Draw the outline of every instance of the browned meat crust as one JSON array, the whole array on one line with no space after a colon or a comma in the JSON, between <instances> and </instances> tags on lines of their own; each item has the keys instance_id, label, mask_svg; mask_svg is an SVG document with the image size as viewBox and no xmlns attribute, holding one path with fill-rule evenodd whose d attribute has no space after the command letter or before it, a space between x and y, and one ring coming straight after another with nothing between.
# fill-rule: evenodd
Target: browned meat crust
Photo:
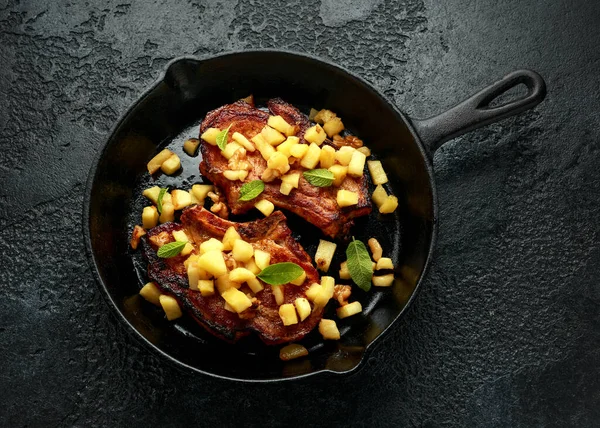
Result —
<instances>
[{"instance_id":1,"label":"browned meat crust","mask_svg":"<svg viewBox=\"0 0 600 428\"><path fill-rule=\"evenodd\" d=\"M286 209L298 215L321 229L326 235L333 237L346 235L353 224L352 218L368 215L372 211L368 190L366 176L359 178L347 177L339 188L359 193L358 205L342 208L337 205L336 196L338 188L334 187L321 188L310 185L301 175L298 189L293 190L288 197L279 192L280 180L265 184L265 191L255 200L248 202L239 202L239 190L243 184L239 181L231 182L221 174L228 168L228 161L221 155L218 147L202 142L201 147L203 159L200 165L200 172L209 179L223 191L227 198L229 208L233 214L242 214L252 209L258 200L267 199L278 207ZM258 134L267 122L269 114L255 108L244 102L238 101L208 113L200 128L201 133L209 127L223 129L232 125L229 135L230 142L233 132L240 132L249 139ZM293 106L279 99L271 99L267 105L273 114L282 116L288 123L297 125L299 129L298 136L302 139L306 129L310 126L308 118ZM260 179L266 167L266 162L258 151L247 153L247 158L253 167L245 181ZM302 172L306 170L297 163L292 165L289 174L295 171Z\"/></svg>"},{"instance_id":2,"label":"browned meat crust","mask_svg":"<svg viewBox=\"0 0 600 428\"><path fill-rule=\"evenodd\" d=\"M224 300L216 293L212 296L203 297L200 292L189 289L186 272L183 262L189 256L179 256L167 259L160 259L156 254L157 249L148 239L164 231L170 232L177 230L184 229L197 248L201 242L211 238L222 239L229 226L234 226L243 239L270 253L272 264L287 261L300 265L306 271L307 279L302 286L288 285L284 286L284 303L293 303L297 297L306 297L306 291L312 283L319 282L319 276L312 264L310 257L293 238L285 220L283 213L276 211L266 218L248 223L234 223L218 217L201 207L195 206L184 211L181 217L181 224L167 223L149 230L147 235L142 238L144 256L148 262L148 276L162 291L175 297L182 308L193 316L197 322L213 334L232 343L254 331L267 344L285 343L301 339L317 325L322 316L322 308L315 309L305 320L295 325L284 326L279 316L279 306L275 301L271 286L264 284L265 289L255 295L257 302L240 316L224 309Z\"/></svg>"}]
</instances>

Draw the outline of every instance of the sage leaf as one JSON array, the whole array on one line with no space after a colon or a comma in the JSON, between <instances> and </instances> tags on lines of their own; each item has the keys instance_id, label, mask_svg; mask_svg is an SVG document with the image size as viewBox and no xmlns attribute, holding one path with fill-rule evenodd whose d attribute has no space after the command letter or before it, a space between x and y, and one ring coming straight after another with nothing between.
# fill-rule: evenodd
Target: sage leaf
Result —
<instances>
[{"instance_id":1,"label":"sage leaf","mask_svg":"<svg viewBox=\"0 0 600 428\"><path fill-rule=\"evenodd\" d=\"M346 250L347 262L347 266L351 277L358 287L365 291L369 291L371 287L371 283L373 272L373 268L371 259L365 245L362 241L353 239L353 242L351 242Z\"/></svg>"},{"instance_id":2,"label":"sage leaf","mask_svg":"<svg viewBox=\"0 0 600 428\"><path fill-rule=\"evenodd\" d=\"M264 183L260 180L254 180L245 184L240 188L240 192L239 201L249 201L257 197L263 192L265 187Z\"/></svg>"},{"instance_id":3,"label":"sage leaf","mask_svg":"<svg viewBox=\"0 0 600 428\"><path fill-rule=\"evenodd\" d=\"M230 124L227 129L221 131L217 134L216 141L218 147L222 150L226 148L228 137L228 132L232 125L233 124Z\"/></svg>"},{"instance_id":4,"label":"sage leaf","mask_svg":"<svg viewBox=\"0 0 600 428\"><path fill-rule=\"evenodd\" d=\"M180 254L184 247L186 246L187 242L179 241L175 241L164 245L159 248L157 252L158 257L163 258L169 258L174 257Z\"/></svg>"},{"instance_id":5,"label":"sage leaf","mask_svg":"<svg viewBox=\"0 0 600 428\"><path fill-rule=\"evenodd\" d=\"M303 268L296 264L291 262L283 262L267 266L256 276L264 282L271 285L279 285L286 284L300 277L304 271Z\"/></svg>"},{"instance_id":6,"label":"sage leaf","mask_svg":"<svg viewBox=\"0 0 600 428\"><path fill-rule=\"evenodd\" d=\"M330 171L326 169L316 169L312 170L308 170L303 173L304 178L312 185L318 187L327 187L331 186L334 180L334 174Z\"/></svg>"},{"instance_id":7,"label":"sage leaf","mask_svg":"<svg viewBox=\"0 0 600 428\"><path fill-rule=\"evenodd\" d=\"M159 215L162 213L162 202L167 190L166 188L161 188L157 199L157 208Z\"/></svg>"}]
</instances>

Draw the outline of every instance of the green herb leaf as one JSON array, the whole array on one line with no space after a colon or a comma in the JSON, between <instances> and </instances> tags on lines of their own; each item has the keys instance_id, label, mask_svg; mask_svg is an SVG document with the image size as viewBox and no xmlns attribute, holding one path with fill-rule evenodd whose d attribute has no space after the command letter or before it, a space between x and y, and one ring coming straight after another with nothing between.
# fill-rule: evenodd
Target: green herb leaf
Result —
<instances>
[{"instance_id":1,"label":"green herb leaf","mask_svg":"<svg viewBox=\"0 0 600 428\"><path fill-rule=\"evenodd\" d=\"M165 258L170 258L179 255L182 250L186 246L187 242L179 241L175 241L164 245L159 248L157 252L158 257Z\"/></svg>"},{"instance_id":2,"label":"green herb leaf","mask_svg":"<svg viewBox=\"0 0 600 428\"><path fill-rule=\"evenodd\" d=\"M157 199L157 208L159 215L162 213L162 202L167 190L166 188L161 188Z\"/></svg>"},{"instance_id":3,"label":"green herb leaf","mask_svg":"<svg viewBox=\"0 0 600 428\"><path fill-rule=\"evenodd\" d=\"M326 169L316 169L312 170L308 170L303 173L304 178L312 185L318 187L327 187L331 186L334 180L334 174L330 171Z\"/></svg>"},{"instance_id":4,"label":"green herb leaf","mask_svg":"<svg viewBox=\"0 0 600 428\"><path fill-rule=\"evenodd\" d=\"M373 272L372 262L368 252L364 243L360 241L356 241L353 236L353 242L350 243L346 251L347 261L347 265L351 278L358 286L360 288L365 291L369 291L371 287L371 283Z\"/></svg>"},{"instance_id":5,"label":"green herb leaf","mask_svg":"<svg viewBox=\"0 0 600 428\"><path fill-rule=\"evenodd\" d=\"M232 125L231 123L228 128L219 132L217 135L216 140L217 145L222 151L226 148L228 137L228 132Z\"/></svg>"},{"instance_id":6,"label":"green herb leaf","mask_svg":"<svg viewBox=\"0 0 600 428\"><path fill-rule=\"evenodd\" d=\"M260 180L254 180L245 184L240 188L240 192L239 201L249 201L257 197L263 192L265 187L264 183Z\"/></svg>"},{"instance_id":7,"label":"green herb leaf","mask_svg":"<svg viewBox=\"0 0 600 428\"><path fill-rule=\"evenodd\" d=\"M280 285L288 283L300 277L304 271L303 268L296 264L291 262L283 262L267 266L256 276L264 282L271 285Z\"/></svg>"}]
</instances>

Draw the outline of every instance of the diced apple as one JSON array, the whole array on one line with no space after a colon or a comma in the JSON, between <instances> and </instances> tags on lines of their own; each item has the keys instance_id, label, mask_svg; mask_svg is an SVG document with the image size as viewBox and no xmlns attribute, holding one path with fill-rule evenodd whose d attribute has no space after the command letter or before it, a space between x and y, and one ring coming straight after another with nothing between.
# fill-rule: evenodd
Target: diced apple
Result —
<instances>
[{"instance_id":1,"label":"diced apple","mask_svg":"<svg viewBox=\"0 0 600 428\"><path fill-rule=\"evenodd\" d=\"M267 123L268 125L281 133L285 134L287 136L293 136L296 132L296 126L292 125L285 121L282 116L270 116Z\"/></svg>"},{"instance_id":2,"label":"diced apple","mask_svg":"<svg viewBox=\"0 0 600 428\"><path fill-rule=\"evenodd\" d=\"M283 361L288 361L308 355L308 350L304 346L297 344L290 344L283 347L280 351L279 357Z\"/></svg>"},{"instance_id":3,"label":"diced apple","mask_svg":"<svg viewBox=\"0 0 600 428\"><path fill-rule=\"evenodd\" d=\"M238 313L240 313L252 306L251 300L242 292L234 288L230 288L221 295L226 302L228 304Z\"/></svg>"},{"instance_id":4,"label":"diced apple","mask_svg":"<svg viewBox=\"0 0 600 428\"><path fill-rule=\"evenodd\" d=\"M284 326L292 325L298 323L298 319L297 317L295 308L293 304L284 304L279 307L279 314Z\"/></svg>"},{"instance_id":5,"label":"diced apple","mask_svg":"<svg viewBox=\"0 0 600 428\"><path fill-rule=\"evenodd\" d=\"M225 233L222 239L222 245L223 243L222 251L229 251L233 249L233 245L235 241L241 239L241 237L235 228L236 227L230 226Z\"/></svg>"},{"instance_id":6,"label":"diced apple","mask_svg":"<svg viewBox=\"0 0 600 428\"><path fill-rule=\"evenodd\" d=\"M325 306L328 302L333 296L335 284L335 281L333 277L323 276L321 279L321 286L322 288L320 292L313 301L316 306Z\"/></svg>"},{"instance_id":7,"label":"diced apple","mask_svg":"<svg viewBox=\"0 0 600 428\"><path fill-rule=\"evenodd\" d=\"M309 128L305 131L304 138L307 142L315 144L318 146L320 146L326 138L327 136L323 128L318 124Z\"/></svg>"},{"instance_id":8,"label":"diced apple","mask_svg":"<svg viewBox=\"0 0 600 428\"><path fill-rule=\"evenodd\" d=\"M255 208L256 208L262 213L266 216L268 216L273 212L275 208L273 203L265 199L256 202L255 204Z\"/></svg>"},{"instance_id":9,"label":"diced apple","mask_svg":"<svg viewBox=\"0 0 600 428\"><path fill-rule=\"evenodd\" d=\"M158 199L160 191L160 187L156 186L154 186L146 189L142 192L143 196L144 196L151 200L154 204L157 204ZM164 201L164 196L163 199Z\"/></svg>"},{"instance_id":10,"label":"diced apple","mask_svg":"<svg viewBox=\"0 0 600 428\"><path fill-rule=\"evenodd\" d=\"M221 131L220 129L216 128L209 128L204 131L200 137L201 139L214 146L218 145L217 144L216 140L218 135Z\"/></svg>"},{"instance_id":11,"label":"diced apple","mask_svg":"<svg viewBox=\"0 0 600 428\"><path fill-rule=\"evenodd\" d=\"M374 286L383 287L387 287L391 286L394 280L394 275L392 274L386 274L388 275L374 276L372 278L372 283Z\"/></svg>"},{"instance_id":12,"label":"diced apple","mask_svg":"<svg viewBox=\"0 0 600 428\"><path fill-rule=\"evenodd\" d=\"M160 223L163 223L170 222L174 221L174 214L175 210L173 204L169 202L164 202L162 205L162 210L160 215L159 218Z\"/></svg>"},{"instance_id":13,"label":"diced apple","mask_svg":"<svg viewBox=\"0 0 600 428\"><path fill-rule=\"evenodd\" d=\"M364 173L364 167L366 159L366 156L362 153L356 150L352 154L351 160L348 166L348 174L355 177L362 177Z\"/></svg>"},{"instance_id":14,"label":"diced apple","mask_svg":"<svg viewBox=\"0 0 600 428\"><path fill-rule=\"evenodd\" d=\"M349 146L343 146L338 150L336 151L335 156L336 161L340 164L344 166L348 166L352 158L353 153L356 151L353 147Z\"/></svg>"},{"instance_id":15,"label":"diced apple","mask_svg":"<svg viewBox=\"0 0 600 428\"><path fill-rule=\"evenodd\" d=\"M273 153L275 152L275 148L268 143L264 138L262 134L258 133L251 140L259 151L264 159L268 160Z\"/></svg>"},{"instance_id":16,"label":"diced apple","mask_svg":"<svg viewBox=\"0 0 600 428\"><path fill-rule=\"evenodd\" d=\"M381 257L377 262L376 266L376 270L390 269L394 269L394 267L391 258L383 257Z\"/></svg>"},{"instance_id":17,"label":"diced apple","mask_svg":"<svg viewBox=\"0 0 600 428\"><path fill-rule=\"evenodd\" d=\"M234 309L226 302L224 302L223 308L228 311L232 313L236 313Z\"/></svg>"},{"instance_id":18,"label":"diced apple","mask_svg":"<svg viewBox=\"0 0 600 428\"><path fill-rule=\"evenodd\" d=\"M248 174L248 171L244 170L224 170L223 173L224 177L231 181L244 181Z\"/></svg>"},{"instance_id":19,"label":"diced apple","mask_svg":"<svg viewBox=\"0 0 600 428\"><path fill-rule=\"evenodd\" d=\"M321 239L318 246L314 259L318 269L324 272L327 272L331 263L333 257L337 246L335 243Z\"/></svg>"},{"instance_id":20,"label":"diced apple","mask_svg":"<svg viewBox=\"0 0 600 428\"><path fill-rule=\"evenodd\" d=\"M150 229L156 226L158 223L159 216L157 208L154 206L148 206L143 208L142 215L142 224L144 229Z\"/></svg>"},{"instance_id":21,"label":"diced apple","mask_svg":"<svg viewBox=\"0 0 600 428\"><path fill-rule=\"evenodd\" d=\"M323 124L337 117L336 113L330 110L326 109L322 109L316 113L313 120L318 123Z\"/></svg>"},{"instance_id":22,"label":"diced apple","mask_svg":"<svg viewBox=\"0 0 600 428\"><path fill-rule=\"evenodd\" d=\"M304 168L311 169L315 168L319 162L321 149L317 144L311 143L306 153L302 159L301 164Z\"/></svg>"},{"instance_id":23,"label":"diced apple","mask_svg":"<svg viewBox=\"0 0 600 428\"><path fill-rule=\"evenodd\" d=\"M214 250L219 251L219 252L224 250L224 245L222 242L215 238L211 238L201 243L199 248L200 254L201 255Z\"/></svg>"},{"instance_id":24,"label":"diced apple","mask_svg":"<svg viewBox=\"0 0 600 428\"><path fill-rule=\"evenodd\" d=\"M291 185L294 189L299 187L299 183L300 173L296 172L293 173L290 173L282 176L281 179L282 183L286 183Z\"/></svg>"},{"instance_id":25,"label":"diced apple","mask_svg":"<svg viewBox=\"0 0 600 428\"><path fill-rule=\"evenodd\" d=\"M290 149L290 155L296 158L299 159L303 158L307 151L308 151L309 147L307 144L295 144L297 145L293 145Z\"/></svg>"},{"instance_id":26,"label":"diced apple","mask_svg":"<svg viewBox=\"0 0 600 428\"><path fill-rule=\"evenodd\" d=\"M309 120L311 121L315 121L315 118L319 111L313 108L311 108L309 112Z\"/></svg>"},{"instance_id":27,"label":"diced apple","mask_svg":"<svg viewBox=\"0 0 600 428\"><path fill-rule=\"evenodd\" d=\"M183 249L181 250L180 255L182 256L186 256L193 252L194 250L194 248L192 244L188 242L187 242Z\"/></svg>"},{"instance_id":28,"label":"diced apple","mask_svg":"<svg viewBox=\"0 0 600 428\"><path fill-rule=\"evenodd\" d=\"M299 138L295 136L288 136L286 140L284 142L277 146L277 151L283 153L285 156L290 157L291 155L291 148L295 145L299 143Z\"/></svg>"},{"instance_id":29,"label":"diced apple","mask_svg":"<svg viewBox=\"0 0 600 428\"><path fill-rule=\"evenodd\" d=\"M377 160L368 160L367 163L368 169L371 176L372 180L375 185L379 185L387 183L388 179L386 174L383 168L381 161Z\"/></svg>"},{"instance_id":30,"label":"diced apple","mask_svg":"<svg viewBox=\"0 0 600 428\"><path fill-rule=\"evenodd\" d=\"M232 253L233 258L237 261L244 263L248 261L252 258L254 254L254 250L251 244L240 239L235 241L233 246Z\"/></svg>"},{"instance_id":31,"label":"diced apple","mask_svg":"<svg viewBox=\"0 0 600 428\"><path fill-rule=\"evenodd\" d=\"M182 242L189 242L189 239L184 230L177 230L172 232L172 235L175 240L175 241Z\"/></svg>"},{"instance_id":32,"label":"diced apple","mask_svg":"<svg viewBox=\"0 0 600 428\"><path fill-rule=\"evenodd\" d=\"M271 255L267 252L257 249L254 252L254 259L257 266L262 270L271 264L270 263Z\"/></svg>"},{"instance_id":33,"label":"diced apple","mask_svg":"<svg viewBox=\"0 0 600 428\"><path fill-rule=\"evenodd\" d=\"M280 152L274 152L270 157L267 162L267 167L278 171L282 174L285 174L290 168L287 156Z\"/></svg>"},{"instance_id":34,"label":"diced apple","mask_svg":"<svg viewBox=\"0 0 600 428\"><path fill-rule=\"evenodd\" d=\"M173 152L167 149L163 149L163 150L153 157L147 164L147 168L150 174L153 174L159 170L164 162L172 156Z\"/></svg>"},{"instance_id":35,"label":"diced apple","mask_svg":"<svg viewBox=\"0 0 600 428\"><path fill-rule=\"evenodd\" d=\"M340 266L339 275L340 279L351 279L351 276L349 270L347 266L347 261L345 261L340 264Z\"/></svg>"},{"instance_id":36,"label":"diced apple","mask_svg":"<svg viewBox=\"0 0 600 428\"><path fill-rule=\"evenodd\" d=\"M386 214L394 212L398 206L398 198L395 196L391 195L390 194L379 208L379 212L383 214Z\"/></svg>"},{"instance_id":37,"label":"diced apple","mask_svg":"<svg viewBox=\"0 0 600 428\"><path fill-rule=\"evenodd\" d=\"M139 293L144 299L151 303L155 305L160 306L160 301L159 299L162 294L154 282L149 282L143 286Z\"/></svg>"},{"instance_id":38,"label":"diced apple","mask_svg":"<svg viewBox=\"0 0 600 428\"><path fill-rule=\"evenodd\" d=\"M199 280L198 283L197 288L203 297L214 295L214 281L209 279L204 279L206 280Z\"/></svg>"},{"instance_id":39,"label":"diced apple","mask_svg":"<svg viewBox=\"0 0 600 428\"><path fill-rule=\"evenodd\" d=\"M337 202L340 207L344 207L358 204L358 193L350 191L344 189L340 189L337 193Z\"/></svg>"},{"instance_id":40,"label":"diced apple","mask_svg":"<svg viewBox=\"0 0 600 428\"><path fill-rule=\"evenodd\" d=\"M275 298L276 303L279 305L283 304L284 300L284 286L282 285L273 285L271 286L273 294Z\"/></svg>"},{"instance_id":41,"label":"diced apple","mask_svg":"<svg viewBox=\"0 0 600 428\"><path fill-rule=\"evenodd\" d=\"M255 294L263 290L264 288L262 284L257 278L253 278L248 280L247 283L248 286L251 290Z\"/></svg>"},{"instance_id":42,"label":"diced apple","mask_svg":"<svg viewBox=\"0 0 600 428\"><path fill-rule=\"evenodd\" d=\"M321 293L323 289L322 285L317 283L313 283L306 291L306 295L308 299L314 302L314 301Z\"/></svg>"},{"instance_id":43,"label":"diced apple","mask_svg":"<svg viewBox=\"0 0 600 428\"><path fill-rule=\"evenodd\" d=\"M194 255L190 255L184 262L184 266L187 270L190 266L195 265L197 266L197 261L199 257L199 254L192 254Z\"/></svg>"},{"instance_id":44,"label":"diced apple","mask_svg":"<svg viewBox=\"0 0 600 428\"><path fill-rule=\"evenodd\" d=\"M325 340L340 340L340 333L334 320L326 319L321 319L319 326L319 331Z\"/></svg>"},{"instance_id":45,"label":"diced apple","mask_svg":"<svg viewBox=\"0 0 600 428\"><path fill-rule=\"evenodd\" d=\"M289 195L294 188L292 185L288 183L282 182L280 186L280 193L284 195Z\"/></svg>"},{"instance_id":46,"label":"diced apple","mask_svg":"<svg viewBox=\"0 0 600 428\"><path fill-rule=\"evenodd\" d=\"M262 128L260 133L263 137L266 142L272 146L276 146L285 141L286 137L281 133L275 129L268 125L267 125Z\"/></svg>"},{"instance_id":47,"label":"diced apple","mask_svg":"<svg viewBox=\"0 0 600 428\"><path fill-rule=\"evenodd\" d=\"M335 150L332 146L324 145L321 149L319 163L321 168L325 168L325 169L329 168L334 165L335 161Z\"/></svg>"},{"instance_id":48,"label":"diced apple","mask_svg":"<svg viewBox=\"0 0 600 428\"><path fill-rule=\"evenodd\" d=\"M290 281L291 284L299 286L303 284L306 279L307 276L305 271L303 271L301 275L296 279L292 281Z\"/></svg>"},{"instance_id":49,"label":"diced apple","mask_svg":"<svg viewBox=\"0 0 600 428\"><path fill-rule=\"evenodd\" d=\"M177 172L181 168L181 164L180 159L177 154L172 154L169 158L162 163L161 167L160 167L163 172L168 175L171 175Z\"/></svg>"},{"instance_id":50,"label":"diced apple","mask_svg":"<svg viewBox=\"0 0 600 428\"><path fill-rule=\"evenodd\" d=\"M336 309L337 316L341 319L346 318L348 317L359 313L362 312L362 306L360 302L356 301L340 307Z\"/></svg>"},{"instance_id":51,"label":"diced apple","mask_svg":"<svg viewBox=\"0 0 600 428\"><path fill-rule=\"evenodd\" d=\"M378 184L372 195L372 198L378 208L380 208L387 199L388 195L383 186L379 185Z\"/></svg>"},{"instance_id":52,"label":"diced apple","mask_svg":"<svg viewBox=\"0 0 600 428\"><path fill-rule=\"evenodd\" d=\"M190 264L187 269L188 283L189 288L193 290L197 290L198 288L199 276L199 269L196 264Z\"/></svg>"},{"instance_id":53,"label":"diced apple","mask_svg":"<svg viewBox=\"0 0 600 428\"><path fill-rule=\"evenodd\" d=\"M356 149L356 150L362 153L367 157L371 156L371 151L367 146L363 146Z\"/></svg>"},{"instance_id":54,"label":"diced apple","mask_svg":"<svg viewBox=\"0 0 600 428\"><path fill-rule=\"evenodd\" d=\"M330 138L338 134L344 130L344 126L342 121L339 117L335 117L324 123L323 128L327 135Z\"/></svg>"},{"instance_id":55,"label":"diced apple","mask_svg":"<svg viewBox=\"0 0 600 428\"><path fill-rule=\"evenodd\" d=\"M223 253L219 250L210 250L201 255L198 259L197 264L199 268L203 269L211 274L217 278L227 273L227 267L224 260Z\"/></svg>"},{"instance_id":56,"label":"diced apple","mask_svg":"<svg viewBox=\"0 0 600 428\"><path fill-rule=\"evenodd\" d=\"M232 139L243 147L249 152L253 152L257 149L256 148L252 142L247 139L244 135L238 132L234 132L233 136L232 134Z\"/></svg>"},{"instance_id":57,"label":"diced apple","mask_svg":"<svg viewBox=\"0 0 600 428\"><path fill-rule=\"evenodd\" d=\"M190 138L185 141L183 145L183 149L187 155L188 154L190 156L194 156L198 147L200 143L200 141L196 138Z\"/></svg>"},{"instance_id":58,"label":"diced apple","mask_svg":"<svg viewBox=\"0 0 600 428\"><path fill-rule=\"evenodd\" d=\"M216 286L218 290L219 294L221 294L221 295L227 290L231 288L239 289L241 287L241 283L237 282L231 280L229 274L226 274L221 276L216 279Z\"/></svg>"},{"instance_id":59,"label":"diced apple","mask_svg":"<svg viewBox=\"0 0 600 428\"><path fill-rule=\"evenodd\" d=\"M383 250L380 243L379 242L376 238L373 237L368 240L368 244L369 248L371 251L373 260L376 262L382 257L383 251Z\"/></svg>"},{"instance_id":60,"label":"diced apple","mask_svg":"<svg viewBox=\"0 0 600 428\"><path fill-rule=\"evenodd\" d=\"M176 299L170 296L165 295L161 295L159 299L161 305L164 312L166 316L169 321L182 317L182 312Z\"/></svg>"},{"instance_id":61,"label":"diced apple","mask_svg":"<svg viewBox=\"0 0 600 428\"><path fill-rule=\"evenodd\" d=\"M255 275L259 274L261 271L261 270L256 263L254 259L254 257L244 264L246 269L247 269L253 273Z\"/></svg>"},{"instance_id":62,"label":"diced apple","mask_svg":"<svg viewBox=\"0 0 600 428\"><path fill-rule=\"evenodd\" d=\"M192 186L192 192L196 198L200 201L201 204L203 204L205 199L207 196L209 192L214 191L214 187L213 185L201 184L196 184Z\"/></svg>"},{"instance_id":63,"label":"diced apple","mask_svg":"<svg viewBox=\"0 0 600 428\"><path fill-rule=\"evenodd\" d=\"M346 166L341 165L337 164L335 164L328 168L334 175L334 178L333 185L337 187L341 186L341 185L346 177L348 169L348 167Z\"/></svg>"},{"instance_id":64,"label":"diced apple","mask_svg":"<svg viewBox=\"0 0 600 428\"><path fill-rule=\"evenodd\" d=\"M311 312L311 308L310 304L306 298L298 298L294 301L294 305L300 318L300 321L304 321L310 314Z\"/></svg>"},{"instance_id":65,"label":"diced apple","mask_svg":"<svg viewBox=\"0 0 600 428\"><path fill-rule=\"evenodd\" d=\"M175 210L180 210L192 204L190 193L184 190L176 189L171 191L172 200Z\"/></svg>"},{"instance_id":66,"label":"diced apple","mask_svg":"<svg viewBox=\"0 0 600 428\"><path fill-rule=\"evenodd\" d=\"M234 269L229 273L229 277L232 281L242 283L252 279L256 277L254 273L252 273L249 269L239 267Z\"/></svg>"},{"instance_id":67,"label":"diced apple","mask_svg":"<svg viewBox=\"0 0 600 428\"><path fill-rule=\"evenodd\" d=\"M237 150L238 150L243 147L239 144L235 142L231 142L226 145L224 150L221 151L221 153L225 158L229 160Z\"/></svg>"}]
</instances>

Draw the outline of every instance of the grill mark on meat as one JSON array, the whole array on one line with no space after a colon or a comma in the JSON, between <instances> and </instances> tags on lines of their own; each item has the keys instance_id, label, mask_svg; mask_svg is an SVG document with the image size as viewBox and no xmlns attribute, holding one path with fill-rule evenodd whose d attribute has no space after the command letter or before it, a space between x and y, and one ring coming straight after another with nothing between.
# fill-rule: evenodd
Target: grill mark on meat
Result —
<instances>
[{"instance_id":1,"label":"grill mark on meat","mask_svg":"<svg viewBox=\"0 0 600 428\"><path fill-rule=\"evenodd\" d=\"M239 202L239 192L243 183L239 181L230 181L223 176L223 171L228 169L227 160L222 156L219 148L202 141L201 148L203 159L200 165L200 172L222 190L226 196L229 208L233 214L242 214L251 210L260 199L267 199L280 208L286 209L298 215L318 227L327 235L334 238L347 235L353 224L353 218L368 215L371 211L371 204L369 196L366 175L359 178L347 176L340 187L327 187L321 188L310 185L301 174L298 189L293 189L289 196L281 194L279 180L265 184L265 190L257 199L247 202ZM209 112L199 128L201 133L209 127L224 129L232 125L228 138L231 142L233 132L240 132L250 139L266 125L269 114L242 101L238 101ZM299 126L298 137L302 138L310 123L305 115L293 106L276 97L266 103L273 114L280 115L289 123ZM266 167L266 162L258 151L248 152L246 160L253 166L245 181L259 180ZM359 195L358 205L341 208L337 205L336 195L339 188L355 192ZM289 173L306 171L296 162L291 167Z\"/></svg>"},{"instance_id":2,"label":"grill mark on meat","mask_svg":"<svg viewBox=\"0 0 600 428\"><path fill-rule=\"evenodd\" d=\"M263 284L265 289L255 295L257 302L242 314L244 319L224 309L224 300L216 293L212 296L202 296L200 292L188 288L188 280L183 262L188 256L178 256L166 259L159 258L156 254L157 248L151 242L149 238L165 231L171 234L176 230L184 230L196 247L202 242L210 238L222 239L229 226L234 226L244 240L251 243L257 248L267 251L271 254L271 264L290 261L301 266L307 274L307 279L302 286L286 285L284 289L285 303L293 303L297 297L306 297L306 291L312 283L319 282L319 276L312 264L310 257L292 236L282 212L276 211L266 218L248 223L234 223L216 216L200 206L187 208L181 215L181 224L165 223L150 230L142 239L143 253L148 263L148 275L162 291L175 297L183 309L208 331L218 337L232 343L254 331L267 344L277 344L299 340L314 328L322 317L323 308L316 308L304 321L292 326L284 326L279 316L279 308L269 285Z\"/></svg>"}]
</instances>

